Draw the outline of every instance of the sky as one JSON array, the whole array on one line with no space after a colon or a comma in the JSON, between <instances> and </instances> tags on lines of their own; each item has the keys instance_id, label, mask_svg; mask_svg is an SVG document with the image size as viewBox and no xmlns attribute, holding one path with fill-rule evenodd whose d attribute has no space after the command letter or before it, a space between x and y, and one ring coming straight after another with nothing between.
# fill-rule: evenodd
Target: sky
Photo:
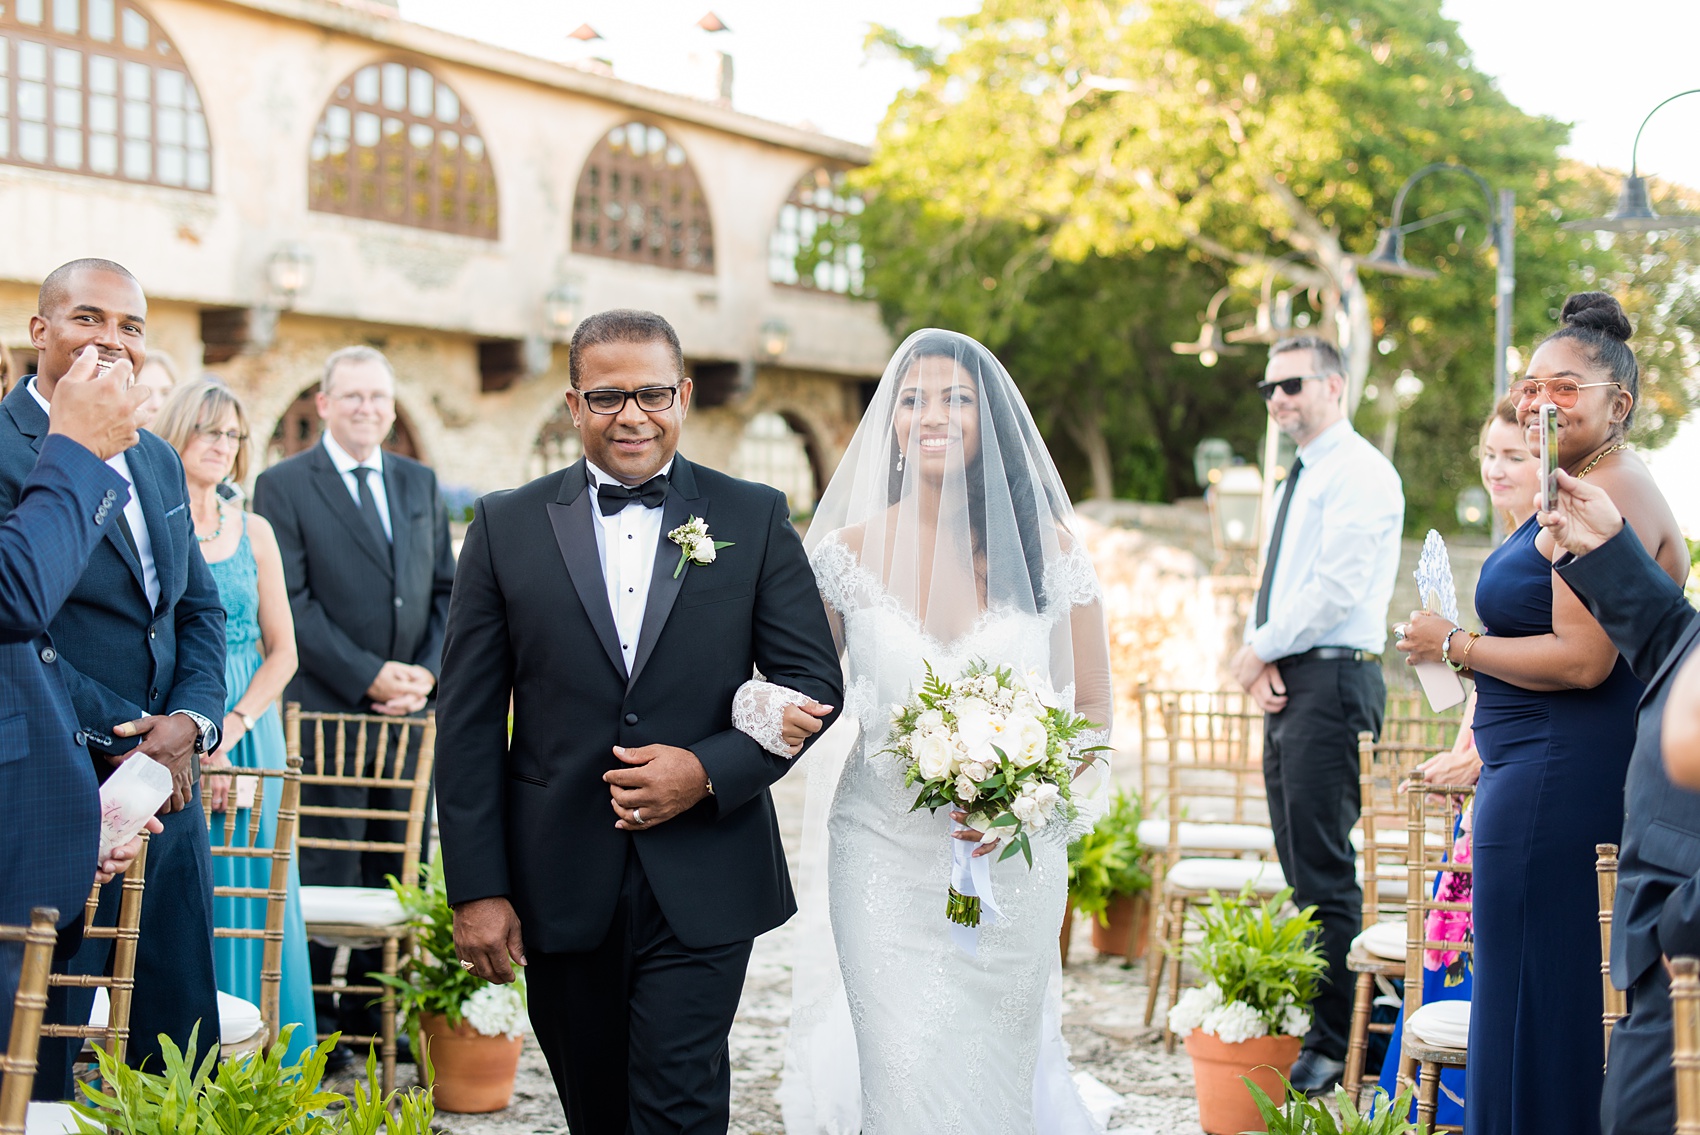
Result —
<instances>
[{"instance_id":1,"label":"sky","mask_svg":"<svg viewBox=\"0 0 1700 1135\"><path fill-rule=\"evenodd\" d=\"M979 0L478 0L400 0L402 15L413 20L549 58L571 60L591 55L610 60L617 76L647 85L702 94L706 79L689 57L722 49L734 58L734 108L765 118L802 125L855 141L872 142L887 105L909 79L909 70L893 58L869 58L863 47L869 24L886 24L918 43L940 42L939 20L977 10ZM1636 127L1661 99L1700 85L1700 0L1541 0L1444 0L1445 15L1457 21L1480 69L1496 77L1501 90L1522 109L1573 124L1569 156L1615 169L1628 169ZM1665 106L1647 125L1638 154L1640 172L1700 187L1700 93ZM1700 421L1693 421L1664 449L1650 456L1654 470L1689 534L1700 536ZM711 7L731 31L710 36L693 26ZM604 38L585 47L567 34L586 23Z\"/></svg>"}]
</instances>

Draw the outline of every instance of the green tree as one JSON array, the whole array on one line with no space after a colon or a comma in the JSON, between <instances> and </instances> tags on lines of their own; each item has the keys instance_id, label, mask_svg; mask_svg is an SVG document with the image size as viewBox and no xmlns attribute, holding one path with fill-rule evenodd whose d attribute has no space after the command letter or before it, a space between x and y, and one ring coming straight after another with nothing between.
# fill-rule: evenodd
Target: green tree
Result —
<instances>
[{"instance_id":1,"label":"green tree","mask_svg":"<svg viewBox=\"0 0 1700 1135\"><path fill-rule=\"evenodd\" d=\"M1603 182L1559 163L1566 127L1516 109L1478 68L1438 0L1253 0L1240 6L1192 0L987 0L981 13L948 23L948 48L930 54L876 30L874 42L904 53L918 69L917 85L893 102L862 185L873 192L866 227L871 285L896 330L937 321L983 338L1006 355L1044 422L1075 444L1101 493L1106 464L1116 490L1173 494L1191 487L1185 468L1195 440L1213 432L1244 439L1262 430L1260 408L1243 394L1260 362L1250 354L1211 369L1168 352L1167 342L1193 338L1204 299L1224 280L1238 289L1227 309L1246 311L1270 266L1307 289L1320 323L1349 329L1358 366L1378 388L1408 367L1428 385L1401 422L1398 461L1406 479L1412 525L1450 527L1454 495L1475 476L1470 451L1491 399L1494 257L1483 250L1482 193L1466 177L1432 176L1414 192L1405 217L1437 222L1408 236L1408 256L1439 271L1431 281L1367 277L1355 288L1350 254L1366 255L1403 179L1430 161L1464 163L1518 196L1516 337L1525 354L1568 291L1605 285L1622 294L1645 325L1658 324L1657 430L1669 430L1687 409L1692 300L1672 302L1695 271L1691 244L1667 237L1651 255L1557 228L1557 220L1600 210ZM1365 405L1363 427L1376 429L1390 397ZM1347 293L1343 310L1330 302L1337 285Z\"/></svg>"}]
</instances>

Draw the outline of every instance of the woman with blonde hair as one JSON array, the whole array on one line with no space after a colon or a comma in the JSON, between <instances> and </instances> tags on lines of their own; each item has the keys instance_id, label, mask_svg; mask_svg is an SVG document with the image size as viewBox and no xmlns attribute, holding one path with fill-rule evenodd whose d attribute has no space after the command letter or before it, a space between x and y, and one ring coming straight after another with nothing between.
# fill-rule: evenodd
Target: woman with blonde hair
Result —
<instances>
[{"instance_id":1,"label":"woman with blonde hair","mask_svg":"<svg viewBox=\"0 0 1700 1135\"><path fill-rule=\"evenodd\" d=\"M297 652L280 551L270 524L219 492L221 485L243 482L248 472L250 427L240 399L220 380L205 378L173 388L154 422L154 432L177 450L182 460L197 540L217 583L226 614L226 711L218 750L201 758L206 771L229 766L284 769L287 755L276 702L297 667ZM279 1027L295 1024L286 1063L313 1047L315 1024L304 924L299 903L297 873L292 861L285 923ZM260 1004L261 941L218 939L214 953L220 990ZM214 778L207 783L206 804L215 815L211 836L216 844L226 839L226 819L234 811L233 828L247 823L246 811L229 798L231 778ZM234 861L214 858L214 885L266 888L269 881L269 860ZM215 923L226 927L263 928L265 913L262 901L243 898L215 899ZM262 803L261 840L268 845L274 837L282 785L270 782Z\"/></svg>"}]
</instances>

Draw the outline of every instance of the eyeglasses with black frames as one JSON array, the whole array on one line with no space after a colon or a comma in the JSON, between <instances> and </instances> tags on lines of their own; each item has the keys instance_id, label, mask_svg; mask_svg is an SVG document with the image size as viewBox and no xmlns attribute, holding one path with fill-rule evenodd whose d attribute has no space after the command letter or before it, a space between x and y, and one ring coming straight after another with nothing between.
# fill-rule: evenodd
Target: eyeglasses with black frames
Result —
<instances>
[{"instance_id":1,"label":"eyeglasses with black frames","mask_svg":"<svg viewBox=\"0 0 1700 1135\"><path fill-rule=\"evenodd\" d=\"M1266 381L1258 384L1257 390L1265 401L1269 401L1277 389L1289 397L1296 397L1302 392L1304 382L1325 379L1332 376L1325 374L1297 376L1279 380Z\"/></svg>"},{"instance_id":2,"label":"eyeglasses with black frames","mask_svg":"<svg viewBox=\"0 0 1700 1135\"><path fill-rule=\"evenodd\" d=\"M576 392L591 411L597 414L612 416L622 412L628 400L635 401L641 410L652 413L668 410L675 402L678 385L641 388L629 391L609 388Z\"/></svg>"},{"instance_id":3,"label":"eyeglasses with black frames","mask_svg":"<svg viewBox=\"0 0 1700 1135\"><path fill-rule=\"evenodd\" d=\"M1581 390L1595 387L1614 386L1621 388L1622 384L1614 381L1606 381L1580 384L1568 379L1540 380L1525 379L1512 384L1508 392L1515 405L1520 409L1532 404L1544 391L1552 404L1562 409L1569 409L1577 406Z\"/></svg>"}]
</instances>

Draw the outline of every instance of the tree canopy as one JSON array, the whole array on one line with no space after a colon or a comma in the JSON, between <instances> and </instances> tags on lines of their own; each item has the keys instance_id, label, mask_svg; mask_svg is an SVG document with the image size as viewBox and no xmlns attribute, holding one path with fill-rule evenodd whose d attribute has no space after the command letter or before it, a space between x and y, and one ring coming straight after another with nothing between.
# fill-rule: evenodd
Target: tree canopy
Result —
<instances>
[{"instance_id":1,"label":"tree canopy","mask_svg":"<svg viewBox=\"0 0 1700 1135\"><path fill-rule=\"evenodd\" d=\"M1476 65L1438 0L1149 0L987 0L979 14L948 22L946 47L929 53L876 28L872 43L904 54L917 68L916 86L896 98L882 126L873 164L858 175L871 200L863 224L871 288L896 331L937 322L980 338L1001 355L1028 396L1074 489L1160 499L1194 493L1190 450L1202 436L1224 436L1251 457L1264 420L1252 387L1263 367L1259 345L1209 366L1168 346L1195 338L1211 295L1230 286L1222 314L1229 325L1246 321L1271 270L1278 288L1298 287L1298 321L1350 331L1367 357L1375 397L1360 404L1358 426L1374 439L1392 405L1391 379L1408 368L1424 380L1425 391L1402 413L1395 459L1405 477L1411 526L1450 528L1457 491L1476 480L1471 447L1492 406L1494 253L1483 249L1485 201L1472 179L1442 172L1414 187L1403 220L1434 222L1407 235L1408 258L1438 271L1429 281L1363 275L1360 303L1335 304L1336 286L1368 254L1406 176L1434 161L1464 164L1517 195L1515 342L1525 358L1568 292L1598 287L1618 293L1636 319L1645 375L1643 439L1665 438L1690 407L1696 313L1694 241L1679 234L1607 240L1559 229L1559 220L1609 211L1616 179L1560 160L1566 126L1516 109Z\"/></svg>"}]
</instances>

